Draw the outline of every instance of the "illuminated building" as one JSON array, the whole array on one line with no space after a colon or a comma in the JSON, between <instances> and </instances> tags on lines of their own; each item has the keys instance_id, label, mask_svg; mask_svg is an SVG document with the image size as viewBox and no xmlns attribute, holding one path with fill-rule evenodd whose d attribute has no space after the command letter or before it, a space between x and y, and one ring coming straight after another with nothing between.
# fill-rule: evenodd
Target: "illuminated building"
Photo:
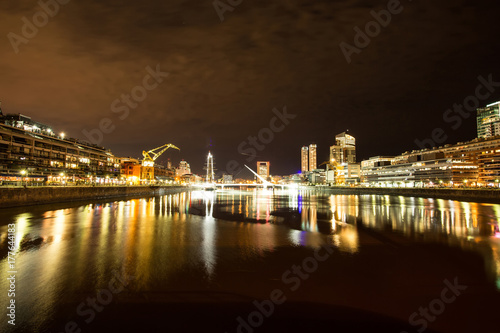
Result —
<instances>
[{"instance_id":1,"label":"illuminated building","mask_svg":"<svg viewBox=\"0 0 500 333\"><path fill-rule=\"evenodd\" d=\"M301 172L304 173L308 171L309 169L308 163L309 159L308 154L308 148L307 146L303 146L301 149Z\"/></svg>"},{"instance_id":2,"label":"illuminated building","mask_svg":"<svg viewBox=\"0 0 500 333\"><path fill-rule=\"evenodd\" d=\"M356 163L356 159L355 138L345 132L336 135L335 139L336 143L330 147L330 160L335 160L338 164L347 163Z\"/></svg>"},{"instance_id":3,"label":"illuminated building","mask_svg":"<svg viewBox=\"0 0 500 333\"><path fill-rule=\"evenodd\" d=\"M363 160L361 163L360 169L361 176L360 174L360 179L362 183L368 182L368 180L363 171L372 169L376 167L391 165L394 159L394 157L390 156L375 156L370 158L367 160Z\"/></svg>"},{"instance_id":4,"label":"illuminated building","mask_svg":"<svg viewBox=\"0 0 500 333\"><path fill-rule=\"evenodd\" d=\"M223 183L226 184L230 184L234 183L233 176L234 175L228 174L224 174L222 180Z\"/></svg>"},{"instance_id":5,"label":"illuminated building","mask_svg":"<svg viewBox=\"0 0 500 333\"><path fill-rule=\"evenodd\" d=\"M7 181L15 181L17 177L21 177L21 170L31 179L42 182L62 182L63 177L65 182L79 183L84 182L106 182L111 178L118 178L120 174L120 161L107 149L87 142L72 138L66 138L62 132L58 136L50 126L34 121L29 117L19 114L13 114L3 115L0 111L0 180Z\"/></svg>"},{"instance_id":6,"label":"illuminated building","mask_svg":"<svg viewBox=\"0 0 500 333\"><path fill-rule=\"evenodd\" d=\"M181 160L179 164L179 166L176 170L176 176L182 176L186 174L191 174L190 164L183 160Z\"/></svg>"},{"instance_id":7,"label":"illuminated building","mask_svg":"<svg viewBox=\"0 0 500 333\"><path fill-rule=\"evenodd\" d=\"M356 184L360 182L361 180L361 167L359 163L349 163L346 168L345 171L345 180L347 184Z\"/></svg>"},{"instance_id":8,"label":"illuminated building","mask_svg":"<svg viewBox=\"0 0 500 333\"><path fill-rule=\"evenodd\" d=\"M154 177L156 181L165 182L173 182L175 179L175 171L171 167L169 168L167 163L167 167L161 164L157 163L155 163L154 168Z\"/></svg>"},{"instance_id":9,"label":"illuminated building","mask_svg":"<svg viewBox=\"0 0 500 333\"><path fill-rule=\"evenodd\" d=\"M433 185L452 186L462 185L473 186L498 186L500 179L500 137L494 137L486 139L477 138L468 142L461 142L451 145L407 152L392 158L389 163L388 158L375 157L362 162L362 172L363 180L366 184L386 186L408 186L406 187Z\"/></svg>"},{"instance_id":10,"label":"illuminated building","mask_svg":"<svg viewBox=\"0 0 500 333\"><path fill-rule=\"evenodd\" d=\"M139 184L142 174L142 167L140 161L136 159L128 157L124 158L120 158L121 166L121 172L122 178L126 179L127 183L134 184Z\"/></svg>"},{"instance_id":11,"label":"illuminated building","mask_svg":"<svg viewBox=\"0 0 500 333\"><path fill-rule=\"evenodd\" d=\"M500 102L496 102L488 105L486 107L477 109L477 133L479 138L487 138L496 136L500 136Z\"/></svg>"},{"instance_id":12,"label":"illuminated building","mask_svg":"<svg viewBox=\"0 0 500 333\"><path fill-rule=\"evenodd\" d=\"M268 181L270 174L270 162L268 161L258 161L257 164L257 174Z\"/></svg>"},{"instance_id":13,"label":"illuminated building","mask_svg":"<svg viewBox=\"0 0 500 333\"><path fill-rule=\"evenodd\" d=\"M315 144L310 144L309 147L309 171L313 171L313 170L317 169L317 145Z\"/></svg>"}]
</instances>

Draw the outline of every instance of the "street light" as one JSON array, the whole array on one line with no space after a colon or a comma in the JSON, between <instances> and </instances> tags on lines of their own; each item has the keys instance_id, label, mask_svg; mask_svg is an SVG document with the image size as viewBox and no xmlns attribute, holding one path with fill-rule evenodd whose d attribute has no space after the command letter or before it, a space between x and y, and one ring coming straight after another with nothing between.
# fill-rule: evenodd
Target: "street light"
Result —
<instances>
[{"instance_id":1,"label":"street light","mask_svg":"<svg viewBox=\"0 0 500 333\"><path fill-rule=\"evenodd\" d=\"M24 177L27 173L27 171L25 170L21 170L21 172L20 172L22 176L22 181ZM26 182L26 187L27 185L27 180Z\"/></svg>"}]
</instances>

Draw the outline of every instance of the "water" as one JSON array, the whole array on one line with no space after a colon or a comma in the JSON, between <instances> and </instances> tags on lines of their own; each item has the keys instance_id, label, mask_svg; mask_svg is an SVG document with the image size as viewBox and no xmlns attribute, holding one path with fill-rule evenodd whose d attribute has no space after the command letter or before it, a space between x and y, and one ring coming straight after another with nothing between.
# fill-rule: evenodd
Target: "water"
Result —
<instances>
[{"instance_id":1,"label":"water","mask_svg":"<svg viewBox=\"0 0 500 333\"><path fill-rule=\"evenodd\" d=\"M487 280L500 287L500 236L498 232L500 205L435 199L368 195L333 195L307 190L246 190L210 191L194 191L147 198L79 205L52 205L2 210L0 214L2 222L0 244L0 290L4 296L8 290L7 223L16 223L16 328L27 332L46 331L48 327L63 327L65 322L73 320L82 328L86 327L85 319L94 320L85 302L90 297L100 296L104 302L125 302L164 297L178 291L223 290L253 297L265 297L268 285L280 285L279 272L270 274L262 283L244 279L256 272L276 269L280 262L300 262L300 255L286 250L317 249L326 244L331 244L339 251L337 257L354 258L378 243L389 249L405 244L437 244L479 253L484 260ZM295 298L314 298L294 293ZM3 319L0 326L10 328ZM349 305L359 306L353 300ZM7 314L2 309L2 319Z\"/></svg>"}]
</instances>

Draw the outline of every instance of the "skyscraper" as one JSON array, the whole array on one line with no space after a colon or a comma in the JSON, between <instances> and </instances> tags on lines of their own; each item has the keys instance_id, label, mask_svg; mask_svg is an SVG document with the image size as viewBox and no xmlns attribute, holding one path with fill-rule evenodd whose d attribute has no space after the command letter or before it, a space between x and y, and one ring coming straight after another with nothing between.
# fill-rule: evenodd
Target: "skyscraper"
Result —
<instances>
[{"instance_id":1,"label":"skyscraper","mask_svg":"<svg viewBox=\"0 0 500 333\"><path fill-rule=\"evenodd\" d=\"M258 161L257 164L257 174L263 178L267 180L269 178L270 172L270 162L266 161Z\"/></svg>"},{"instance_id":2,"label":"skyscraper","mask_svg":"<svg viewBox=\"0 0 500 333\"><path fill-rule=\"evenodd\" d=\"M486 107L477 109L477 133L479 138L486 138L500 135L500 101L487 105Z\"/></svg>"},{"instance_id":3,"label":"skyscraper","mask_svg":"<svg viewBox=\"0 0 500 333\"><path fill-rule=\"evenodd\" d=\"M339 134L335 136L336 144L330 147L330 160L335 160L338 164L347 163L356 163L355 138L345 132Z\"/></svg>"},{"instance_id":4,"label":"skyscraper","mask_svg":"<svg viewBox=\"0 0 500 333\"><path fill-rule=\"evenodd\" d=\"M310 144L309 147L309 171L313 171L313 170L317 169L317 145L315 144Z\"/></svg>"},{"instance_id":5,"label":"skyscraper","mask_svg":"<svg viewBox=\"0 0 500 333\"><path fill-rule=\"evenodd\" d=\"M301 172L304 173L308 171L309 170L308 163L309 158L308 153L308 148L307 146L303 146L301 149Z\"/></svg>"}]
</instances>

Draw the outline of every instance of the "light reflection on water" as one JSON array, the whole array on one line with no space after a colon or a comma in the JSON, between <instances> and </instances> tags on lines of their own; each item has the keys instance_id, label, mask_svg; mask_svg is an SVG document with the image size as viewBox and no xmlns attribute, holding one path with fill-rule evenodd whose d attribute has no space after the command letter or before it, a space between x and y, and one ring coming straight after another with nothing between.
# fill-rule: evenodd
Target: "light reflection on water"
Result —
<instances>
[{"instance_id":1,"label":"light reflection on water","mask_svg":"<svg viewBox=\"0 0 500 333\"><path fill-rule=\"evenodd\" d=\"M316 248L327 242L335 245L342 251L354 253L360 250L356 224L361 220L365 226L378 230L397 232L409 238L471 248L477 245L492 256L490 269L496 277L500 276L500 240L498 232L500 205L462 202L449 200L367 195L329 195L307 190L262 190L244 191L231 190L227 191L195 191L102 204L93 204L56 210L50 206L31 207L23 210L7 209L0 212L2 220L0 243L0 290L7 290L7 223L16 223L16 247L18 251L16 259L18 293L15 300L24 307L18 314L18 320L38 325L55 313L60 306L83 299L108 283L113 270L124 272L134 277L133 289L137 292L166 290L174 288L189 288L191 274L202 273L209 287L220 262L244 262L265 257L267 252L286 246L304 246Z\"/></svg>"}]
</instances>

